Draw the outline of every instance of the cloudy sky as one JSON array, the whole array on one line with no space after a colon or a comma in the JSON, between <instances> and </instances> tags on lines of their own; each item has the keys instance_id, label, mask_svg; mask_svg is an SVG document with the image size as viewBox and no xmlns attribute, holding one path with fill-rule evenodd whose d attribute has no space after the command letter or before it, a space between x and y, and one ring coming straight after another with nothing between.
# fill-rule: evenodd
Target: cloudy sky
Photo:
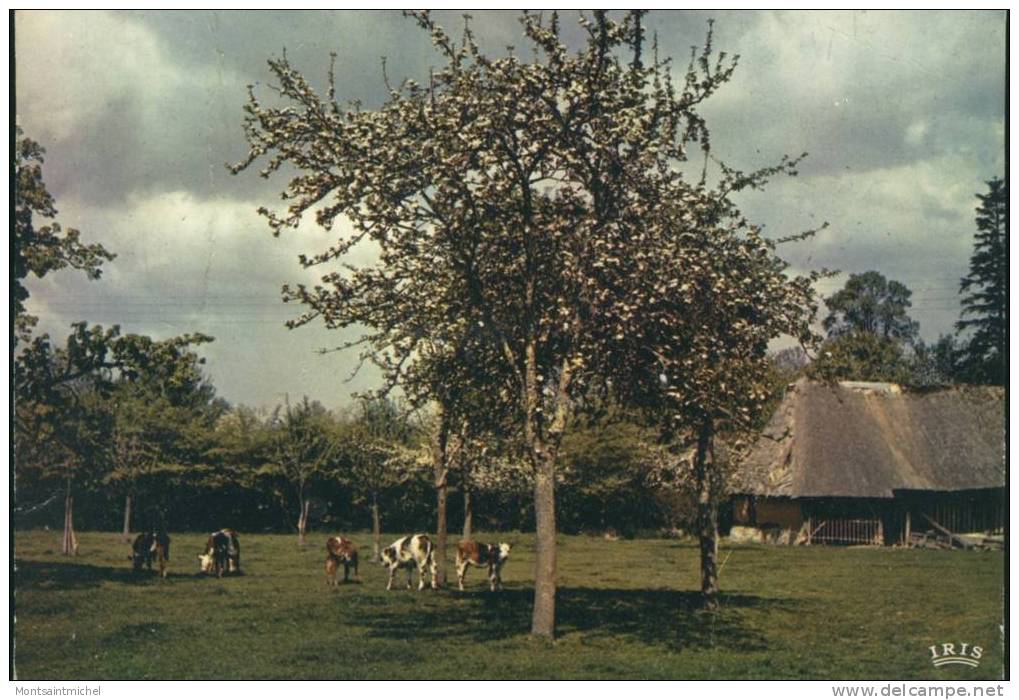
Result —
<instances>
[{"instance_id":1,"label":"cloudy sky","mask_svg":"<svg viewBox=\"0 0 1019 700\"><path fill-rule=\"evenodd\" d=\"M235 403L270 405L289 395L307 394L333 407L345 404L351 392L373 386L378 376L368 370L346 382L355 362L351 354L314 352L340 343L348 336L313 326L290 331L282 325L299 311L279 301L282 282L313 281L315 275L299 268L296 255L322 250L330 238L312 226L275 240L255 209L276 202L284 181L260 179L253 171L232 177L223 166L247 153L241 124L246 85L268 81L266 59L282 52L317 85L324 86L330 50L338 53L337 95L377 106L384 97L379 57L387 56L389 76L423 78L437 61L427 37L396 12L23 12L15 17L16 121L47 149L44 178L59 207L58 220L118 254L97 283L66 271L30 283L29 311L41 317L41 330L61 338L75 320L121 325L124 330L162 337L198 330L217 337L205 350L209 373L222 396ZM830 227L811 241L782 249L796 269L827 267L850 273L875 269L914 290L913 315L928 340L948 331L958 316L958 280L966 271L973 242L975 195L989 178L1004 173L1006 22L1004 12L689 12L652 13L647 22L658 35L662 55L673 55L682 66L714 17L716 48L741 56L736 78L704 108L719 156L743 170L770 164L785 154L810 153L797 178L775 181L766 192L742 197L743 209L775 237L830 223ZM483 46L497 53L509 45L524 46L514 13L475 12L472 24ZM459 13L436 13L447 28L460 27ZM576 41L575 12L564 12L563 23ZM843 285L845 273L819 288L826 295Z\"/></svg>"}]
</instances>

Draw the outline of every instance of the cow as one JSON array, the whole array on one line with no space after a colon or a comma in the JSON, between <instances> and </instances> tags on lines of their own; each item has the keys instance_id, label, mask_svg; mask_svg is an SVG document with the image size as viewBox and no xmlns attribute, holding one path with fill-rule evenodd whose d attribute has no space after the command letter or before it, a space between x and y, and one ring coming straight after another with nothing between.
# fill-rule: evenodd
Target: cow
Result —
<instances>
[{"instance_id":1,"label":"cow","mask_svg":"<svg viewBox=\"0 0 1019 700\"><path fill-rule=\"evenodd\" d=\"M348 582L350 569L353 568L355 581L360 581L358 570L358 551L356 546L349 540L341 536L329 538L326 543L327 555L325 566L327 585L338 586L336 577L340 563L344 568L344 583Z\"/></svg>"},{"instance_id":2,"label":"cow","mask_svg":"<svg viewBox=\"0 0 1019 700\"><path fill-rule=\"evenodd\" d=\"M218 579L225 573L240 573L240 547L237 533L232 529L226 528L209 535L204 553L197 556L201 572L210 574L215 573Z\"/></svg>"},{"instance_id":3,"label":"cow","mask_svg":"<svg viewBox=\"0 0 1019 700\"><path fill-rule=\"evenodd\" d=\"M128 559L132 561L134 572L141 572L144 565L151 573L153 566L153 560L157 561L160 578L167 578L167 563L169 559L169 553L170 537L162 531L139 533L132 544L132 553L128 555Z\"/></svg>"},{"instance_id":4,"label":"cow","mask_svg":"<svg viewBox=\"0 0 1019 700\"><path fill-rule=\"evenodd\" d=\"M462 540L457 545L456 566L459 590L463 591L466 572L470 566L482 567L487 565L491 591L495 591L501 587L501 569L509 555L512 547L509 543L485 544L467 540Z\"/></svg>"},{"instance_id":5,"label":"cow","mask_svg":"<svg viewBox=\"0 0 1019 700\"><path fill-rule=\"evenodd\" d=\"M407 589L412 588L411 578L413 569L417 567L419 574L419 591L425 588L425 572L429 572L431 580L431 588L437 589L436 566L433 554L433 546L427 535L421 534L416 534L398 539L391 545L383 550L381 554L381 563L389 569L389 576L386 589L391 590L396 573L399 568L407 568Z\"/></svg>"}]
</instances>

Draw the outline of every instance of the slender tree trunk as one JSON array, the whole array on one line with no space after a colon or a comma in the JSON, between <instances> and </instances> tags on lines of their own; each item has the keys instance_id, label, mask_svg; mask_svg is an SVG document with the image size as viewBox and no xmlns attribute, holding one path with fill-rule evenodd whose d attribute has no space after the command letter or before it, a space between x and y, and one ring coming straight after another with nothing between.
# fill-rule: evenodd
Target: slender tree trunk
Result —
<instances>
[{"instance_id":1,"label":"slender tree trunk","mask_svg":"<svg viewBox=\"0 0 1019 700\"><path fill-rule=\"evenodd\" d=\"M718 596L719 592L718 573L718 518L714 471L715 465L708 459L713 450L713 427L710 419L706 419L699 429L694 468L697 493L697 526L700 546L701 586L704 608L715 609L719 607Z\"/></svg>"},{"instance_id":2,"label":"slender tree trunk","mask_svg":"<svg viewBox=\"0 0 1019 700\"><path fill-rule=\"evenodd\" d=\"M122 542L126 543L130 542L130 529L132 505L132 498L131 494L127 494L125 498L125 505L122 538Z\"/></svg>"},{"instance_id":3,"label":"slender tree trunk","mask_svg":"<svg viewBox=\"0 0 1019 700\"><path fill-rule=\"evenodd\" d=\"M472 538L472 509L471 492L469 488L465 485L463 489L464 512L463 529L463 539L468 540Z\"/></svg>"},{"instance_id":4,"label":"slender tree trunk","mask_svg":"<svg viewBox=\"0 0 1019 700\"><path fill-rule=\"evenodd\" d=\"M308 520L308 515L310 508L310 500L301 496L299 501L300 505L300 515L298 523L299 539L299 546L304 547L306 544L306 532Z\"/></svg>"},{"instance_id":5,"label":"slender tree trunk","mask_svg":"<svg viewBox=\"0 0 1019 700\"><path fill-rule=\"evenodd\" d=\"M66 484L65 507L65 515L62 546L62 554L67 555L77 555L78 549L78 545L76 536L73 525L73 496L71 492L71 481L68 477Z\"/></svg>"},{"instance_id":6,"label":"slender tree trunk","mask_svg":"<svg viewBox=\"0 0 1019 700\"><path fill-rule=\"evenodd\" d=\"M373 493L371 510L372 518L372 531L373 553L373 561L381 561L381 522L379 508L377 501L377 494Z\"/></svg>"},{"instance_id":7,"label":"slender tree trunk","mask_svg":"<svg viewBox=\"0 0 1019 700\"><path fill-rule=\"evenodd\" d=\"M437 523L435 561L435 574L439 587L445 587L447 582L446 563L447 537L447 487L444 482L437 490Z\"/></svg>"},{"instance_id":8,"label":"slender tree trunk","mask_svg":"<svg viewBox=\"0 0 1019 700\"><path fill-rule=\"evenodd\" d=\"M441 409L439 433L437 437L434 455L435 481L437 500L436 548L434 553L435 571L438 586L444 587L447 583L446 570L447 528L447 503L449 459L448 449L449 445L449 418L445 409Z\"/></svg>"}]
</instances>

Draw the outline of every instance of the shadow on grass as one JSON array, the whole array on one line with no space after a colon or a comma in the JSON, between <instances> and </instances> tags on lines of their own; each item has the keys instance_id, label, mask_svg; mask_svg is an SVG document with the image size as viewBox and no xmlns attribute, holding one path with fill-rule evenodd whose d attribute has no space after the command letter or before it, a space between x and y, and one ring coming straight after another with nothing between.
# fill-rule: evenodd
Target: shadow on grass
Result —
<instances>
[{"instance_id":1,"label":"shadow on grass","mask_svg":"<svg viewBox=\"0 0 1019 700\"><path fill-rule=\"evenodd\" d=\"M15 559L14 585L16 589L39 588L53 590L72 590L98 587L104 582L116 582L128 584L138 584L160 579L157 572L144 569L140 572L135 572L127 561L124 567L102 566L72 562L41 562ZM194 578L189 574L169 572L168 578Z\"/></svg>"},{"instance_id":2,"label":"shadow on grass","mask_svg":"<svg viewBox=\"0 0 1019 700\"><path fill-rule=\"evenodd\" d=\"M579 587L562 587L557 590L556 625L558 634L579 633L592 639L622 637L653 645L663 645L674 651L690 648L715 648L736 651L760 651L769 648L765 636L747 621L747 612L789 608L788 601L745 595L723 595L721 610L704 611L700 592L646 589L610 589ZM414 610L412 621L373 609L366 610L359 616L368 636L395 639L460 637L479 642L493 641L527 634L530 629L533 589L512 589L493 593L481 591L452 594L456 600L455 604Z\"/></svg>"},{"instance_id":3,"label":"shadow on grass","mask_svg":"<svg viewBox=\"0 0 1019 700\"><path fill-rule=\"evenodd\" d=\"M112 633L107 636L105 641L109 644L118 645L129 645L152 641L163 641L169 637L169 624L152 620L151 622L121 625Z\"/></svg>"}]
</instances>

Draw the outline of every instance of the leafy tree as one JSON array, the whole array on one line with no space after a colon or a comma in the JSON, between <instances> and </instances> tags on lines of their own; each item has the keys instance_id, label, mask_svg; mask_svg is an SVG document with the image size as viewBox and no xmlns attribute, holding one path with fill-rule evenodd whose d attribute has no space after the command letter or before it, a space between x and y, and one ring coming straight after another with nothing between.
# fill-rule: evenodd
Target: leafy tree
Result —
<instances>
[{"instance_id":1,"label":"leafy tree","mask_svg":"<svg viewBox=\"0 0 1019 700\"><path fill-rule=\"evenodd\" d=\"M251 523L250 528L256 525L278 527L282 523L285 532L293 526L292 513L280 483L270 474L278 474L274 462L276 442L274 432L274 416L278 420L278 413L265 409L254 409L240 404L221 414L214 424L204 464L197 469L192 469L190 486L200 489L203 494L214 494L217 501L217 511L234 523Z\"/></svg>"},{"instance_id":2,"label":"leafy tree","mask_svg":"<svg viewBox=\"0 0 1019 700\"><path fill-rule=\"evenodd\" d=\"M40 278L53 271L69 267L83 271L90 279L100 278L102 263L115 257L100 244L83 244L76 229L63 229L59 223L51 220L57 215L54 199L47 190L42 177L44 148L24 134L20 126L16 130L14 162L14 244L11 251L11 294L14 306L14 320L20 337L24 340L38 319L26 314L25 303L30 295L23 282L30 273ZM38 218L50 221L39 226Z\"/></svg>"},{"instance_id":3,"label":"leafy tree","mask_svg":"<svg viewBox=\"0 0 1019 700\"><path fill-rule=\"evenodd\" d=\"M151 357L151 343L146 343L150 349L138 348L138 362L114 385L111 397L114 428L108 448L110 468L103 481L117 487L124 493L125 503L123 538L129 539L132 507L140 496L147 496L147 527L155 527L163 522L165 510L164 497L173 481L206 460L211 444L214 425L225 409L222 401L215 399L215 389L201 374L202 360L192 353L179 354L169 362Z\"/></svg>"},{"instance_id":4,"label":"leafy tree","mask_svg":"<svg viewBox=\"0 0 1019 700\"><path fill-rule=\"evenodd\" d=\"M480 406L469 406L468 397L472 395L471 386L475 377L465 362L472 341L469 328L446 328L459 334L455 338L437 333L419 343L415 360L399 378L402 387L412 407L425 410L419 428L426 441L416 446L418 453L407 452L408 461L423 464L430 460L436 500L435 570L437 585L446 585L447 513L450 474L462 460L462 451L468 414ZM384 398L390 387L386 387L377 398ZM391 375L391 381L395 383L396 377Z\"/></svg>"},{"instance_id":5,"label":"leafy tree","mask_svg":"<svg viewBox=\"0 0 1019 700\"><path fill-rule=\"evenodd\" d=\"M769 174L793 171L796 161L785 159L775 168L748 174L725 168L716 191L708 191L701 167L692 183L683 175L693 151L709 152L709 134L697 108L731 77L736 62L712 51L710 37L677 84L655 46L648 57L639 11L617 22L598 12L581 20L587 44L575 54L560 40L558 16L520 18L535 57L530 62L513 53L497 60L482 54L467 24L457 42L425 13L413 14L446 62L424 86L410 80L389 88L389 100L377 110L340 106L331 83L323 99L285 57L268 61L278 87L278 100L267 106L251 91L244 125L249 155L232 169L237 173L265 157L262 174L297 171L282 195L291 203L281 213L262 208L274 234L297 227L309 213L327 230L343 215L350 223L332 247L301 259L307 267L344 262L345 272L327 272L318 286L285 286L283 295L309 307L294 325L321 318L330 329L358 325L372 329L363 337L364 355L382 366L395 384L416 364L420 347L432 337L447 342L476 333L481 351L468 365L475 373L504 378L498 395L517 416L534 482L536 529L536 576L532 634L553 636L556 586L555 511L556 460L575 400L600 380L639 372L658 381L660 363L641 334L660 307L673 309L655 342L660 346L679 343L691 351L673 376L679 377L730 357L713 349L726 340L712 318L711 333L699 336L684 315L694 298L698 308L726 297L713 279L699 273L696 245L721 233L722 246L739 247L738 237L725 235L726 226L743 229L728 194L762 184ZM768 285L732 304L746 310L724 318L751 328L734 354L752 356L777 323L762 333L749 320L772 290ZM371 240L381 251L376 263L352 266L346 254L362 240ZM738 265L726 270L725 288L739 291L744 271ZM758 240L748 243L747 254L770 254ZM698 386L699 398L720 387L715 381Z\"/></svg>"},{"instance_id":6,"label":"leafy tree","mask_svg":"<svg viewBox=\"0 0 1019 700\"><path fill-rule=\"evenodd\" d=\"M118 335L117 329L87 328L83 322L75 327L64 348L54 348L46 335L36 338L16 357L14 371L15 408L14 460L15 500L33 484L55 483L64 489L64 524L62 546L62 554L77 554L77 544L73 524L74 481L87 482L99 476L98 461L91 458L105 441L110 421L107 405L98 393L103 387L101 371L114 365L107 360L109 345Z\"/></svg>"},{"instance_id":7,"label":"leafy tree","mask_svg":"<svg viewBox=\"0 0 1019 700\"><path fill-rule=\"evenodd\" d=\"M414 430L396 405L390 400L379 398L362 398L358 404L356 414L346 427L341 443L342 457L351 488L370 505L372 523L373 559L379 560L381 551L381 516L380 501L385 493L407 482L414 472L431 465L431 459L426 450L422 451L414 443Z\"/></svg>"},{"instance_id":8,"label":"leafy tree","mask_svg":"<svg viewBox=\"0 0 1019 700\"><path fill-rule=\"evenodd\" d=\"M897 341L869 332L860 332L830 338L821 346L818 357L807 370L811 376L827 381L868 381L902 383L909 383L909 369L906 349Z\"/></svg>"},{"instance_id":9,"label":"leafy tree","mask_svg":"<svg viewBox=\"0 0 1019 700\"><path fill-rule=\"evenodd\" d=\"M918 336L918 324L908 317L910 291L902 284L872 271L859 275L852 275L844 288L825 300L830 312L824 323L829 335L817 359L808 369L809 375L829 381L850 380L893 382L921 388L949 385L960 378L960 351L952 337L944 335L931 345Z\"/></svg>"},{"instance_id":10,"label":"leafy tree","mask_svg":"<svg viewBox=\"0 0 1019 700\"><path fill-rule=\"evenodd\" d=\"M936 342L930 343L918 338L908 348L891 339L885 339L870 333L857 333L828 339L821 347L816 360L806 368L807 375L820 380L832 382L846 380L885 382L896 383L919 389L927 389L949 386L965 378L960 364L961 350L955 336L942 334Z\"/></svg>"},{"instance_id":11,"label":"leafy tree","mask_svg":"<svg viewBox=\"0 0 1019 700\"><path fill-rule=\"evenodd\" d=\"M144 479L155 470L159 460L158 446L146 439L146 431L140 418L152 407L148 401L137 402L126 396L115 402L120 410L116 412L114 428L110 443L110 454L111 470L105 477L105 482L121 486L125 500L122 539L125 543L130 542L133 502L138 482Z\"/></svg>"},{"instance_id":12,"label":"leafy tree","mask_svg":"<svg viewBox=\"0 0 1019 700\"><path fill-rule=\"evenodd\" d=\"M109 449L115 433L115 420L111 400L116 381L131 380L156 370L172 386L178 386L200 362L190 347L211 341L210 336L191 334L160 341L132 334L122 336L118 326L107 329L78 322L63 347L54 347L46 335L34 338L18 355L14 364L15 432L14 441L16 478L63 483L65 490L65 514L63 554L71 554L76 550L73 522L73 486L97 483L109 466Z\"/></svg>"},{"instance_id":13,"label":"leafy tree","mask_svg":"<svg viewBox=\"0 0 1019 700\"><path fill-rule=\"evenodd\" d=\"M310 492L314 485L334 470L337 457L337 442L331 418L326 410L320 403L310 401L306 396L294 407L287 401L282 409L278 406L271 420L272 460L262 469L265 475L281 479L287 484L298 507L297 529L300 546L305 546L310 507Z\"/></svg>"},{"instance_id":14,"label":"leafy tree","mask_svg":"<svg viewBox=\"0 0 1019 700\"><path fill-rule=\"evenodd\" d=\"M908 378L906 383L915 388L931 388L948 386L956 382L960 375L960 349L954 335L942 334L934 344L919 340L913 344L911 357L908 362Z\"/></svg>"},{"instance_id":15,"label":"leafy tree","mask_svg":"<svg viewBox=\"0 0 1019 700\"><path fill-rule=\"evenodd\" d=\"M499 390L494 388L475 392L465 397L464 405L469 409L462 413L458 436L459 443L456 477L463 500L463 539L470 539L474 528L475 495L483 494L495 499L523 497L533 489L534 476L526 456L526 449L516 428L519 424L519 417L506 402L498 398Z\"/></svg>"},{"instance_id":16,"label":"leafy tree","mask_svg":"<svg viewBox=\"0 0 1019 700\"><path fill-rule=\"evenodd\" d=\"M60 400L47 405L25 402L19 405L16 418L15 471L15 489L19 483L49 483L61 486L64 491L64 518L61 550L64 555L77 554L78 548L73 519L75 495L78 488L94 485L102 476L104 464L101 455L112 431L112 416L101 384L93 377L83 377L60 387Z\"/></svg>"},{"instance_id":17,"label":"leafy tree","mask_svg":"<svg viewBox=\"0 0 1019 700\"><path fill-rule=\"evenodd\" d=\"M657 508L653 492L646 487L650 464L645 455L649 432L634 421L616 418L612 420L585 424L577 427L564 437L562 450L564 482L560 488L559 514L562 530L569 532L592 530L599 533L613 531L632 537L638 530L655 527Z\"/></svg>"},{"instance_id":18,"label":"leafy tree","mask_svg":"<svg viewBox=\"0 0 1019 700\"><path fill-rule=\"evenodd\" d=\"M257 410L243 405L238 405L223 413L218 419L215 426L215 453L221 462L228 465L246 464L250 470L261 465L265 452L263 448L268 436L264 429L271 419L264 409Z\"/></svg>"},{"instance_id":19,"label":"leafy tree","mask_svg":"<svg viewBox=\"0 0 1019 700\"><path fill-rule=\"evenodd\" d=\"M466 438L463 445L458 473L459 487L461 492L463 508L462 539L471 539L473 535L475 516L475 499L482 491L496 494L504 494L514 489L521 490L523 496L528 490L526 486L527 469L506 470L501 468L509 462L496 452L495 441L488 437Z\"/></svg>"},{"instance_id":20,"label":"leafy tree","mask_svg":"<svg viewBox=\"0 0 1019 700\"><path fill-rule=\"evenodd\" d=\"M505 378L494 372L476 372L476 364L486 351L485 345L469 327L459 329L461 336L447 340L436 335L421 343L418 359L402 378L402 385L414 404L420 405L430 400L437 408L435 419L425 426L431 435L434 481L436 492L436 577L440 586L446 584L447 508L451 472L458 475L464 498L464 537L469 537L473 514L470 499L470 461L495 444L499 432L505 429L512 410L500 397L507 389ZM497 358L492 365L499 367Z\"/></svg>"},{"instance_id":21,"label":"leafy tree","mask_svg":"<svg viewBox=\"0 0 1019 700\"><path fill-rule=\"evenodd\" d=\"M830 312L822 324L830 337L859 333L868 333L882 339L905 343L913 341L917 337L918 324L908 316L912 292L900 282L889 280L875 270L858 274L851 274L844 288L824 300Z\"/></svg>"},{"instance_id":22,"label":"leafy tree","mask_svg":"<svg viewBox=\"0 0 1019 700\"><path fill-rule=\"evenodd\" d=\"M1006 181L996 178L988 182L988 193L976 195L980 201L976 220L978 232L970 262L970 273L961 280L960 293L966 293L962 300L962 319L956 323L957 331L971 333L963 349L962 363L967 377L970 381L997 384L1004 384L1007 352L1008 250L1008 186Z\"/></svg>"},{"instance_id":23,"label":"leafy tree","mask_svg":"<svg viewBox=\"0 0 1019 700\"><path fill-rule=\"evenodd\" d=\"M747 441L769 399L773 374L766 347L775 338L785 334L810 347L818 340L809 327L817 311L811 286L822 274L791 278L786 275L787 266L775 253L775 243L763 238L759 229L748 225L725 193L747 179L726 169L719 194L697 203L665 201L649 216L660 236L648 241L640 260L649 268L646 276L636 276L620 302L644 309L628 331L641 342L608 344L598 359L617 375L612 387L623 406L638 406L659 430L660 440L676 454L692 451L692 468L697 507L697 529L701 552L702 591L707 608L718 606L718 508L726 465L734 460L716 457L716 436L724 435L728 453ZM773 169L752 174L754 186L760 186ZM812 232L791 236L791 240L808 237Z\"/></svg>"}]
</instances>

